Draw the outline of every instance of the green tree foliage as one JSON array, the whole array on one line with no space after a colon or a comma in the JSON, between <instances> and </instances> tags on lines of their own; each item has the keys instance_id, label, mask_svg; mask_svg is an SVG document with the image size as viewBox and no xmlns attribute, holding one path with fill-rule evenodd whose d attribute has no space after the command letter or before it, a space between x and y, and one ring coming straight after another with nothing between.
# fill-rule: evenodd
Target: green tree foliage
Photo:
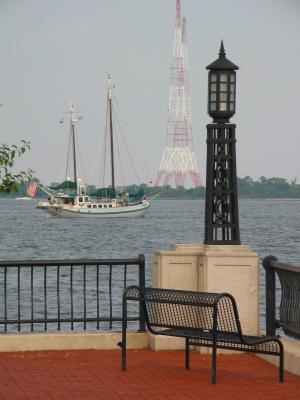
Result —
<instances>
[{"instance_id":1,"label":"green tree foliage","mask_svg":"<svg viewBox=\"0 0 300 400\"><path fill-rule=\"evenodd\" d=\"M205 189L204 187L185 189L184 187L180 186L176 188L172 187L168 185L163 187L161 192L157 198L160 199L189 199L193 200L203 198L205 198Z\"/></svg>"},{"instance_id":2,"label":"green tree foliage","mask_svg":"<svg viewBox=\"0 0 300 400\"><path fill-rule=\"evenodd\" d=\"M296 179L292 179L290 183L286 179L278 177L267 178L262 175L257 181L249 176L242 178L237 178L238 188L238 194L239 198L288 198L292 199L295 198L300 199L300 184L296 184ZM155 198L160 199L196 199L205 198L205 187L185 189L186 188L180 187L174 188L166 184L162 189L160 194ZM158 188L152 188L145 185L144 190L146 195L150 192Z\"/></svg>"},{"instance_id":3,"label":"green tree foliage","mask_svg":"<svg viewBox=\"0 0 300 400\"><path fill-rule=\"evenodd\" d=\"M264 176L260 177L258 181L254 181L251 177L247 176L244 178L238 178L238 194L240 198L300 198L300 185L296 183L295 179L289 183L286 179L277 177L273 177L268 179Z\"/></svg>"},{"instance_id":4,"label":"green tree foliage","mask_svg":"<svg viewBox=\"0 0 300 400\"><path fill-rule=\"evenodd\" d=\"M292 179L290 183L286 179L278 177L267 178L262 175L257 181L248 175L243 178L237 178L238 188L238 194L239 198L292 198L300 198L300 184L296 184L296 179ZM180 186L176 188L167 185L161 188L155 187L155 188L145 185L143 185L145 195L152 193L150 192L161 190L161 191L156 197L156 199L192 199L190 200L205 198L205 187L186 189ZM126 188L129 192L138 191L138 185L132 185Z\"/></svg>"},{"instance_id":5,"label":"green tree foliage","mask_svg":"<svg viewBox=\"0 0 300 400\"><path fill-rule=\"evenodd\" d=\"M22 140L21 142L21 146L11 145L4 144L0 145L0 194L5 193L9 193L12 191L18 191L19 186L23 184L31 178L33 171L29 169L15 173L13 170L15 164L16 158L22 156L26 151L30 149L30 142Z\"/></svg>"},{"instance_id":6,"label":"green tree foliage","mask_svg":"<svg viewBox=\"0 0 300 400\"><path fill-rule=\"evenodd\" d=\"M239 198L260 198L264 199L273 198L279 198L300 199L300 184L297 184L296 179L292 179L290 183L285 179L277 177L268 178L261 176L257 181L249 176L242 178L237 178L238 188L238 194ZM134 195L140 195L142 189L145 196L149 195L150 199L153 194L155 195L151 198L160 199L179 199L183 200L188 199L193 200L205 198L205 187L193 188L186 189L180 186L176 188L174 188L169 185L162 187L153 187L146 184L138 185L134 184L128 186L125 188L118 188L117 192L124 190L130 194L133 200ZM27 185L24 183L18 185L18 195L22 196L26 194ZM88 192L95 196L96 196L96 187L93 185L88 185ZM38 195L40 197L44 197L46 196L41 190ZM58 186L61 184L55 183L50 186ZM38 178L34 178L35 181L39 182ZM8 197L13 197L12 192ZM98 197L102 197L98 193Z\"/></svg>"}]
</instances>

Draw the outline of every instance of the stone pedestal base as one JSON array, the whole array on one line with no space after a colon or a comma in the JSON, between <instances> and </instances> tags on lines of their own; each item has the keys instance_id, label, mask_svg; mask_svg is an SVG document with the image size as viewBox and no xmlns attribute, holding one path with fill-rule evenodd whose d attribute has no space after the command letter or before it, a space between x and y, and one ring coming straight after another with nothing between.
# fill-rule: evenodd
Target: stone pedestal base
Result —
<instances>
[{"instance_id":1,"label":"stone pedestal base","mask_svg":"<svg viewBox=\"0 0 300 400\"><path fill-rule=\"evenodd\" d=\"M259 257L246 245L212 245L195 244L191 245L174 245L170 251L158 251L155 255L153 274L153 287L212 292L227 292L233 295L236 300L243 331L244 334L258 335L259 331ZM150 344L152 349L158 350L174 348L174 341L169 338L158 336L153 336L150 340ZM181 344L175 348L184 348L184 342L180 341Z\"/></svg>"},{"instance_id":2,"label":"stone pedestal base","mask_svg":"<svg viewBox=\"0 0 300 400\"><path fill-rule=\"evenodd\" d=\"M171 337L169 336L155 335L149 333L149 345L151 349L155 351L166 350L180 350L185 348L185 339L183 338Z\"/></svg>"}]
</instances>

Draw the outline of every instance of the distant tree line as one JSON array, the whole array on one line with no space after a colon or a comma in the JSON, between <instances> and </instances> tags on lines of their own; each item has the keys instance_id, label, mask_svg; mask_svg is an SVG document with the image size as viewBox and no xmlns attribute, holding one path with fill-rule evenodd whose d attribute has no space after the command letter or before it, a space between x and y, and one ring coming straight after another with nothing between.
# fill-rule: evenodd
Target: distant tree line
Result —
<instances>
[{"instance_id":1,"label":"distant tree line","mask_svg":"<svg viewBox=\"0 0 300 400\"><path fill-rule=\"evenodd\" d=\"M257 180L253 180L250 176L245 176L247 177L237 179L238 187L238 192L239 198L281 198L300 199L300 184L297 184L296 179L292 179L290 183L287 179L277 177L267 178L263 176ZM126 191L132 194L137 193L142 185L145 195L150 195L154 193L153 199L189 199L191 200L205 198L205 187L193 188L186 189L180 186L176 188L167 185L162 188L149 186L145 184L140 185L134 184L126 187ZM27 184L20 184L18 192L11 192L4 197L9 197L26 196ZM95 191L96 189L95 185L89 185L87 190L91 193ZM47 195L41 190L39 190L38 197L47 197ZM40 183L39 179L35 178L33 179L39 183ZM51 186L59 185L53 183Z\"/></svg>"},{"instance_id":2,"label":"distant tree line","mask_svg":"<svg viewBox=\"0 0 300 400\"><path fill-rule=\"evenodd\" d=\"M300 184L297 185L296 178L290 182L286 179L278 177L267 178L262 175L258 180L254 180L249 176L242 178L237 178L238 192L239 198L279 198L300 199ZM173 188L169 186L165 186L160 194L159 193L158 199L194 199L205 198L205 187L186 189L182 187Z\"/></svg>"},{"instance_id":3,"label":"distant tree line","mask_svg":"<svg viewBox=\"0 0 300 400\"><path fill-rule=\"evenodd\" d=\"M257 181L253 180L249 175L244 178L238 178L238 193L239 197L244 198L300 198L300 184L297 185L296 178L291 180L289 183L287 179L277 177L273 177L268 179L262 175Z\"/></svg>"},{"instance_id":4,"label":"distant tree line","mask_svg":"<svg viewBox=\"0 0 300 400\"><path fill-rule=\"evenodd\" d=\"M193 188L185 189L184 187L180 186L179 185L176 189L168 185L163 187L161 193L158 194L156 198L159 199L187 199L194 200L196 199L205 198L205 187ZM156 188L154 189L158 189L160 188Z\"/></svg>"}]
</instances>

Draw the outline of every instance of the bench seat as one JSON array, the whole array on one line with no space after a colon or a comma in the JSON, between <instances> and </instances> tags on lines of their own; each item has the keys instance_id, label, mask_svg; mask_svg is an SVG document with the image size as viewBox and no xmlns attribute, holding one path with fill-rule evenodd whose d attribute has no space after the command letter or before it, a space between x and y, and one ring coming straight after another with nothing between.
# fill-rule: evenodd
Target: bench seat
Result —
<instances>
[{"instance_id":1,"label":"bench seat","mask_svg":"<svg viewBox=\"0 0 300 400\"><path fill-rule=\"evenodd\" d=\"M238 345L240 351L254 352L264 354L267 352L271 355L277 355L280 351L280 347L277 341L278 337L269 337L267 342L265 337L251 336L243 335L245 342L244 344L236 333L228 333L224 332L217 334L217 342L216 346L221 349L236 350L236 345ZM188 336L190 345L195 346L211 347L212 337L212 332L201 331L197 331L193 329L182 329L170 328L168 329L160 330L158 334L169 336L180 337L184 338Z\"/></svg>"}]
</instances>

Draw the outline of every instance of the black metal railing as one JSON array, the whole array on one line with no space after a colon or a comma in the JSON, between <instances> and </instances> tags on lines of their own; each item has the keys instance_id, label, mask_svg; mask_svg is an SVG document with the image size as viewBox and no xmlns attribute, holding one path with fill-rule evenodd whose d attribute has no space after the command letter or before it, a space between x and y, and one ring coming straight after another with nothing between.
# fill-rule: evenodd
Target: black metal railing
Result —
<instances>
[{"instance_id":1,"label":"black metal railing","mask_svg":"<svg viewBox=\"0 0 300 400\"><path fill-rule=\"evenodd\" d=\"M121 330L122 318L122 295L125 288L131 284L137 284L145 288L145 259L143 254L134 259L48 260L0 261L0 332L49 331L100 330ZM128 320L137 330L145 331L145 321L140 307L131 308Z\"/></svg>"},{"instance_id":2,"label":"black metal railing","mask_svg":"<svg viewBox=\"0 0 300 400\"><path fill-rule=\"evenodd\" d=\"M278 262L277 258L272 256L264 257L263 264L266 271L266 331L267 335L275 335L276 329L281 327L286 335L290 336L297 339L300 339L300 267L295 266L284 263ZM279 309L279 318L277 318L276 305L276 273L279 279L281 288L281 297Z\"/></svg>"}]
</instances>

